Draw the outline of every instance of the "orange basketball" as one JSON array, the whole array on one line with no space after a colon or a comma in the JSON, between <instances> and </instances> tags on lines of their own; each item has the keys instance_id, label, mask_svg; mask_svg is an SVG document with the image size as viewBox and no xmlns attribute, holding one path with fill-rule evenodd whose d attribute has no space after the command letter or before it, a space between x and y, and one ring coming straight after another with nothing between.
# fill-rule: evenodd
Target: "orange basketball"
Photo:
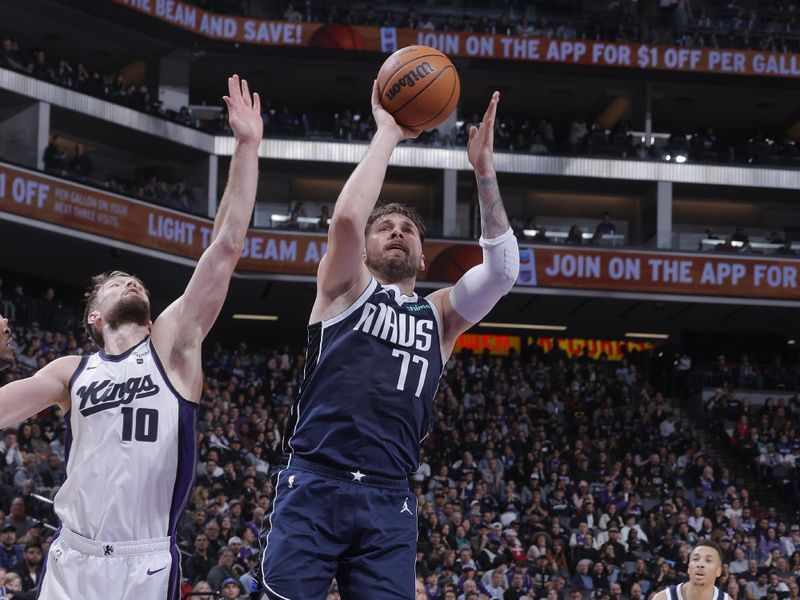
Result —
<instances>
[{"instance_id":1,"label":"orange basketball","mask_svg":"<svg viewBox=\"0 0 800 600\"><path fill-rule=\"evenodd\" d=\"M381 104L395 119L398 124L414 130L422 130L434 127L449 117L455 108L460 96L460 81L455 67L446 55L436 49L425 46L408 46L393 53L383 64L378 74L378 82Z\"/></svg>"}]
</instances>

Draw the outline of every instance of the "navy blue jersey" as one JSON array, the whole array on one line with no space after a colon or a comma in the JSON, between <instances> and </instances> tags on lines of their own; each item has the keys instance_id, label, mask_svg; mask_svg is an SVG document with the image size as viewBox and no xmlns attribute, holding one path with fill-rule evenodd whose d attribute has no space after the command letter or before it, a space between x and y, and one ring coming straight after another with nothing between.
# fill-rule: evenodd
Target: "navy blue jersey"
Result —
<instances>
[{"instance_id":1,"label":"navy blue jersey","mask_svg":"<svg viewBox=\"0 0 800 600\"><path fill-rule=\"evenodd\" d=\"M440 340L439 317L435 307L427 300L416 295L406 296L394 285L382 286L373 278L364 292L348 309L334 317L308 326L309 339L304 381L299 396L290 413L283 445L286 452L304 459L347 470L402 479L418 469L421 443L428 433L431 408L444 365Z\"/></svg>"}]
</instances>

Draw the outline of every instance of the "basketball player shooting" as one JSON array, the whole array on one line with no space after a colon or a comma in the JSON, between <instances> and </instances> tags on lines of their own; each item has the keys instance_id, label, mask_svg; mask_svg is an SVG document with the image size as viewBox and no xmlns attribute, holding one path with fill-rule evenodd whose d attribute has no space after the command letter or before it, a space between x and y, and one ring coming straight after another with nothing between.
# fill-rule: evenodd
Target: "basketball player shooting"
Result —
<instances>
[{"instance_id":1,"label":"basketball player shooting","mask_svg":"<svg viewBox=\"0 0 800 600\"><path fill-rule=\"evenodd\" d=\"M258 175L258 151L263 129L258 93L251 96L247 84L235 75L228 79L229 94L225 99L236 144L231 160L228 183L215 221L212 241L203 253L182 296L169 305L153 323L147 290L138 278L119 271L96 276L87 302L85 325L101 351L84 357L70 356L56 359L31 377L0 387L0 428L17 423L54 404L64 412L67 435L65 455L67 478L55 497L55 511L62 524L49 549L38 596L41 600L178 599L180 579L180 556L175 543L175 533L193 485L196 461L195 426L202 385L201 343L216 320L225 299L232 274L240 256L255 200Z\"/></svg>"},{"instance_id":2,"label":"basketball player shooting","mask_svg":"<svg viewBox=\"0 0 800 600\"><path fill-rule=\"evenodd\" d=\"M400 141L417 136L416 132L402 128L380 104L376 83L373 87L372 110L378 128L371 145L339 195L330 224L327 251L319 266L316 297L308 325L308 354L304 382L289 417L284 442L286 466L276 475L271 513L264 520L262 571L266 598L273 600L323 600L334 576L346 600L409 600L414 598L417 527L417 501L406 480L419 466L420 445L429 431L431 408L441 374L458 335L489 313L498 300L512 288L519 271L519 250L502 204L493 163L493 133L499 93L493 95L480 126L469 131L468 157L477 179L482 226L483 263L469 270L455 285L420 298L414 290L417 274L426 268L423 254L424 224L414 209L398 203L375 207L392 151Z\"/></svg>"}]
</instances>

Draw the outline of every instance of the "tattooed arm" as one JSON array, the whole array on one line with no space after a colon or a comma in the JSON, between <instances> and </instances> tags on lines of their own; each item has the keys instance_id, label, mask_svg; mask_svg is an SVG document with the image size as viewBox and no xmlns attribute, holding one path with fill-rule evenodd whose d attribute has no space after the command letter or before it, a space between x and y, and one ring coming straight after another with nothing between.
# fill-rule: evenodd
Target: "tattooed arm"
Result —
<instances>
[{"instance_id":1,"label":"tattooed arm","mask_svg":"<svg viewBox=\"0 0 800 600\"><path fill-rule=\"evenodd\" d=\"M427 298L438 308L442 323L441 339L443 348L449 355L458 336L487 315L502 296L508 293L516 280L519 269L519 249L504 208L500 194L493 162L493 137L496 111L500 93L495 91L479 127L472 127L469 132L468 157L476 176L481 217L482 234L480 242L483 252L483 262L465 273L453 287L436 291Z\"/></svg>"},{"instance_id":2,"label":"tattooed arm","mask_svg":"<svg viewBox=\"0 0 800 600\"><path fill-rule=\"evenodd\" d=\"M482 233L484 239L492 239L500 236L510 227L500 194L493 162L493 139L496 111L499 100L499 91L494 93L481 123L479 127L470 127L467 152L469 161L475 172L477 183L481 217Z\"/></svg>"}]
</instances>

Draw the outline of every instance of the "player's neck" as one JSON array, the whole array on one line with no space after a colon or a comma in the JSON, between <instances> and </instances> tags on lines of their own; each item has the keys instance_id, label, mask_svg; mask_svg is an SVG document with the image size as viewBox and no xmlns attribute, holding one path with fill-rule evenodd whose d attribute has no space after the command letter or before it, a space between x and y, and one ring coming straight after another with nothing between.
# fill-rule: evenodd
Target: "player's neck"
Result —
<instances>
[{"instance_id":1,"label":"player's neck","mask_svg":"<svg viewBox=\"0 0 800 600\"><path fill-rule=\"evenodd\" d=\"M113 330L109 328L105 328L103 332L104 342L104 352L111 356L122 354L142 341L149 333L149 327L132 323L126 323Z\"/></svg>"},{"instance_id":2,"label":"player's neck","mask_svg":"<svg viewBox=\"0 0 800 600\"><path fill-rule=\"evenodd\" d=\"M715 594L715 584L701 586L693 584L690 582L686 582L681 585L681 590L684 600L712 600Z\"/></svg>"},{"instance_id":3,"label":"player's neck","mask_svg":"<svg viewBox=\"0 0 800 600\"><path fill-rule=\"evenodd\" d=\"M378 274L372 274L381 285L392 285L397 287L405 295L410 296L414 294L414 291L416 279L415 277L408 278L398 281L388 281Z\"/></svg>"}]
</instances>

